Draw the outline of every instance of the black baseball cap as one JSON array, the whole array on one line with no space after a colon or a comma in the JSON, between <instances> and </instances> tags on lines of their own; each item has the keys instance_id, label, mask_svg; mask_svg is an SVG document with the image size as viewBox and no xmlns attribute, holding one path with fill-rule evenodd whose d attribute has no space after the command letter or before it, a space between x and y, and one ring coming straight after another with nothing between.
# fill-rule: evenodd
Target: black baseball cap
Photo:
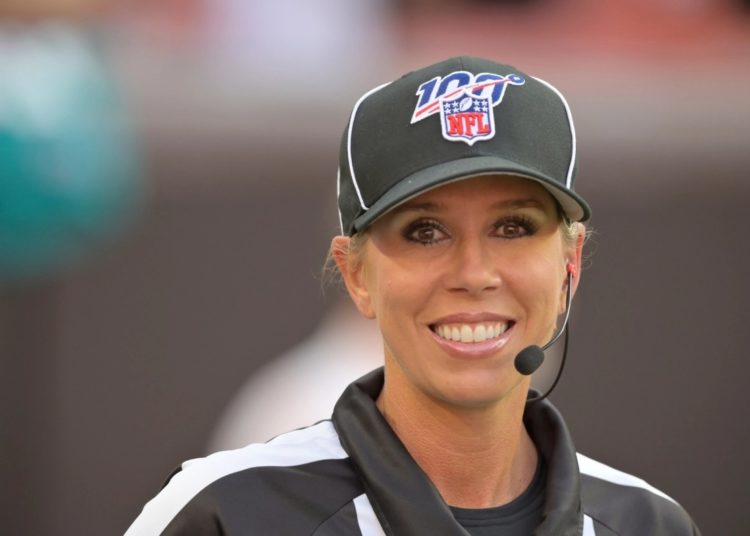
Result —
<instances>
[{"instance_id":1,"label":"black baseball cap","mask_svg":"<svg viewBox=\"0 0 750 536\"><path fill-rule=\"evenodd\" d=\"M338 203L342 234L350 235L363 230L380 216L406 201L428 190L450 182L483 175L498 174L516 175L536 181L553 195L568 218L574 221L587 221L592 211L585 200L573 190L576 162L576 137L569 106L560 92L545 81L526 75L513 67L474 57L455 57L410 73L365 93L355 104L342 138L339 160Z\"/></svg>"}]
</instances>

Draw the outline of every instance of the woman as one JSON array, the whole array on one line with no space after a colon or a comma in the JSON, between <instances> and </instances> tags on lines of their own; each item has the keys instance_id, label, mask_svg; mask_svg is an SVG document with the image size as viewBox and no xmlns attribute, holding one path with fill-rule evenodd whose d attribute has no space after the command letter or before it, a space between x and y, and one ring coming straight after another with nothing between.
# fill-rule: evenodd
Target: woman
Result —
<instances>
[{"instance_id":1,"label":"woman","mask_svg":"<svg viewBox=\"0 0 750 536\"><path fill-rule=\"evenodd\" d=\"M338 401L332 419L276 438L272 441L186 463L132 525L129 534L420 535L698 535L690 517L672 499L640 480L577 454L562 419L551 404L537 396L528 399L530 373L539 365L540 346L556 337L557 318L568 310L577 285L589 206L572 190L576 149L571 113L562 95L550 85L507 66L476 58L455 58L416 71L364 95L355 105L341 143L338 201L342 233L332 241L332 257L358 310L378 323L384 345L384 367L352 384Z\"/></svg>"}]
</instances>

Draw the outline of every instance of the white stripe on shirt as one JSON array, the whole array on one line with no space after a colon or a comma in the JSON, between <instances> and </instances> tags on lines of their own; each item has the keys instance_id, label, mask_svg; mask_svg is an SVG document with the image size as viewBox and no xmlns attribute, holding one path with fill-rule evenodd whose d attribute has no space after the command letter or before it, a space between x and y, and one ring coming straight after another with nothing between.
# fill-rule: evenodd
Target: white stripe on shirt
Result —
<instances>
[{"instance_id":1,"label":"white stripe on shirt","mask_svg":"<svg viewBox=\"0 0 750 536\"><path fill-rule=\"evenodd\" d=\"M595 531L593 521L593 519L587 515L584 515L582 536L595 536Z\"/></svg>"},{"instance_id":2,"label":"white stripe on shirt","mask_svg":"<svg viewBox=\"0 0 750 536\"><path fill-rule=\"evenodd\" d=\"M579 453L577 454L579 469L581 473L623 486L638 487L647 490L676 504L676 501L661 491L639 478L623 472L587 457Z\"/></svg>"},{"instance_id":3,"label":"white stripe on shirt","mask_svg":"<svg viewBox=\"0 0 750 536\"><path fill-rule=\"evenodd\" d=\"M357 516L357 520L359 528L363 536L386 536L377 518L366 494L362 494L354 499L353 500Z\"/></svg>"},{"instance_id":4,"label":"white stripe on shirt","mask_svg":"<svg viewBox=\"0 0 750 536\"><path fill-rule=\"evenodd\" d=\"M281 435L264 444L252 444L244 448L216 453L204 458L190 460L182 463L182 470L175 475L161 492L145 505L142 512L126 532L125 536L160 534L189 501L205 488L220 478L248 469L261 466L289 467L322 460L347 458L331 421L324 421L315 425Z\"/></svg>"}]
</instances>

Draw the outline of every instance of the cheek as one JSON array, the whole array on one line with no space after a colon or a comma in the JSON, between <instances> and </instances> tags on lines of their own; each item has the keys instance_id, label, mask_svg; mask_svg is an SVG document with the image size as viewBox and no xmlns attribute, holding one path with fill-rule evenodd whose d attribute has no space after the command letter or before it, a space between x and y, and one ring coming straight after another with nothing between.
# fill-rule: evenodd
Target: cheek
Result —
<instances>
[{"instance_id":1,"label":"cheek","mask_svg":"<svg viewBox=\"0 0 750 536\"><path fill-rule=\"evenodd\" d=\"M372 303L375 315L380 324L384 318L391 316L392 311L400 306L400 302L405 298L405 291L408 290L408 285L403 281L403 277L387 259L381 259L376 263L371 263L367 271L367 283L368 291L372 298Z\"/></svg>"},{"instance_id":2,"label":"cheek","mask_svg":"<svg viewBox=\"0 0 750 536\"><path fill-rule=\"evenodd\" d=\"M553 323L555 318L564 306L565 291L564 268L563 255L551 255L547 257L537 255L532 261L514 263L516 267L506 278L508 284L514 288L516 296L522 303L528 314L533 316L543 325Z\"/></svg>"},{"instance_id":3,"label":"cheek","mask_svg":"<svg viewBox=\"0 0 750 536\"><path fill-rule=\"evenodd\" d=\"M391 324L395 327L404 327L413 321L419 322L420 311L424 310L436 288L434 282L424 275L424 270L417 270L386 260L378 265L377 269L372 271L368 284L371 294L375 315L380 325Z\"/></svg>"}]
</instances>

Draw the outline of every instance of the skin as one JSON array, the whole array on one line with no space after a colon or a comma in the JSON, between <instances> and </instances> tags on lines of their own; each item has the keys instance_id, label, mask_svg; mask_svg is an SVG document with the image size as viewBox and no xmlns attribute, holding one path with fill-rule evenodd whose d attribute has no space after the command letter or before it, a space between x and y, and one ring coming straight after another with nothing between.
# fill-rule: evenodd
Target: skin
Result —
<instances>
[{"instance_id":1,"label":"skin","mask_svg":"<svg viewBox=\"0 0 750 536\"><path fill-rule=\"evenodd\" d=\"M428 191L381 217L367 230L367 239L360 251L350 253L348 237L335 236L331 247L349 293L361 314L377 321L384 341L385 384L376 404L419 466L427 473L448 504L468 508L480 508L506 504L522 493L531 481L538 461L536 450L523 425L522 419L530 378L517 373L512 362L519 351L531 344L543 345L552 337L559 314L565 312L566 263L571 261L579 275L584 232L582 224L574 242L564 238L557 207L550 193L533 181L510 176L491 176L463 180ZM501 343L481 346L469 344L447 344L432 330L437 323L468 323L472 320L508 322L509 327ZM579 281L575 277L573 293Z\"/></svg>"}]
</instances>

